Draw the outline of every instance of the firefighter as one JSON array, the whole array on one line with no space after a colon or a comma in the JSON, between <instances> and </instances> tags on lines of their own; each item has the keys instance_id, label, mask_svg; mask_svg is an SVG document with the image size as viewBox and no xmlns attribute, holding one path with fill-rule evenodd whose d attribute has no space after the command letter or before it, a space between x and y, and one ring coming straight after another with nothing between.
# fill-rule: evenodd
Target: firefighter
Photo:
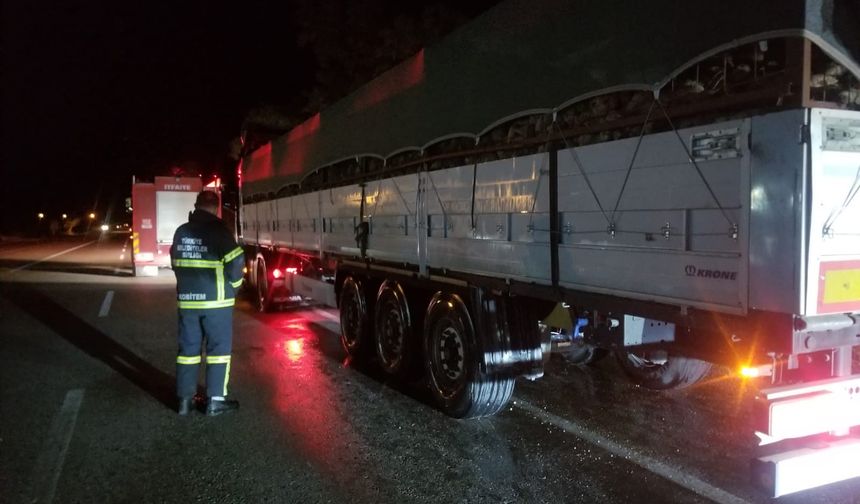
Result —
<instances>
[{"instance_id":1,"label":"firefighter","mask_svg":"<svg viewBox=\"0 0 860 504\"><path fill-rule=\"evenodd\" d=\"M176 230L170 252L171 262L177 281L178 316L177 396L179 400L178 411L179 415L188 415L194 406L193 399L197 386L199 366L203 360L202 346L205 340L206 386L208 400L206 406L206 416L213 416L239 408L238 401L227 398L231 361L232 333L232 316L235 294L243 279L243 252L218 215L219 197L216 193L204 190L198 194L194 211L189 214L189 221Z\"/></svg>"}]
</instances>

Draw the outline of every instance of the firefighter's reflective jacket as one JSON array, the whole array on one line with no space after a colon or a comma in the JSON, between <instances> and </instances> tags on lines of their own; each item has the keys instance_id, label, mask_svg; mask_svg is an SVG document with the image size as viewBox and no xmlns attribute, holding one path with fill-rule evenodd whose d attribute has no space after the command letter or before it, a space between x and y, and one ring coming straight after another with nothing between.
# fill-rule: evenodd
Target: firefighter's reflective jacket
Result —
<instances>
[{"instance_id":1,"label":"firefighter's reflective jacket","mask_svg":"<svg viewBox=\"0 0 860 504\"><path fill-rule=\"evenodd\" d=\"M196 210L189 215L189 222L182 225L175 232L170 252L172 265L177 281L178 305L180 309L200 309L219 308L233 306L235 302L235 294L243 280L243 252L221 220L217 216L202 210Z\"/></svg>"}]
</instances>

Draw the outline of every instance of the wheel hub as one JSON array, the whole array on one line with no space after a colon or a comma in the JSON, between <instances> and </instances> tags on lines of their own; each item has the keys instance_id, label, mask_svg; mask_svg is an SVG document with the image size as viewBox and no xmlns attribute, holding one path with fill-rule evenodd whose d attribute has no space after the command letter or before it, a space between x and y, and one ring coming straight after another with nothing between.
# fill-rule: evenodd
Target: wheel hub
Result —
<instances>
[{"instance_id":1,"label":"wheel hub","mask_svg":"<svg viewBox=\"0 0 860 504\"><path fill-rule=\"evenodd\" d=\"M354 298L350 297L349 302L343 311L344 319L343 324L345 329L344 334L346 340L350 343L354 342L356 340L359 329L359 319L358 308Z\"/></svg>"},{"instance_id":2,"label":"wheel hub","mask_svg":"<svg viewBox=\"0 0 860 504\"><path fill-rule=\"evenodd\" d=\"M458 331L455 328L448 326L441 332L438 351L441 369L447 378L452 381L459 379L463 374L463 368L464 356L462 338Z\"/></svg>"},{"instance_id":3,"label":"wheel hub","mask_svg":"<svg viewBox=\"0 0 860 504\"><path fill-rule=\"evenodd\" d=\"M403 326L402 319L399 312L396 308L391 308L384 319L383 326L381 332L384 353L386 358L390 361L395 359L402 353L403 331Z\"/></svg>"}]
</instances>

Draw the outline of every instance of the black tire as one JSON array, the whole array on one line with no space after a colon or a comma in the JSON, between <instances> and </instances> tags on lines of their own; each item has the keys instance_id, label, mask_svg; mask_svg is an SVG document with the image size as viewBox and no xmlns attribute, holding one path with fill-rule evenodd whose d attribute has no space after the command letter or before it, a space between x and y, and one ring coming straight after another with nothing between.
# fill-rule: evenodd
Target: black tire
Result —
<instances>
[{"instance_id":1,"label":"black tire","mask_svg":"<svg viewBox=\"0 0 860 504\"><path fill-rule=\"evenodd\" d=\"M514 387L514 378L488 376L480 372L474 327L469 312L459 296L439 292L431 299L424 321L424 352L427 377L430 390L439 409L448 415L457 418L470 418L493 415L502 409L511 398Z\"/></svg>"},{"instance_id":2,"label":"black tire","mask_svg":"<svg viewBox=\"0 0 860 504\"><path fill-rule=\"evenodd\" d=\"M363 355L369 344L371 330L367 302L363 286L360 281L351 276L346 278L341 288L339 299L339 306L341 329L341 342L344 349L350 357L357 358Z\"/></svg>"},{"instance_id":3,"label":"black tire","mask_svg":"<svg viewBox=\"0 0 860 504\"><path fill-rule=\"evenodd\" d=\"M567 361L576 365L590 365L595 363L602 359L608 354L608 350L580 341L573 341L571 345L558 352Z\"/></svg>"},{"instance_id":4,"label":"black tire","mask_svg":"<svg viewBox=\"0 0 860 504\"><path fill-rule=\"evenodd\" d=\"M499 329L507 326L510 337L510 350L514 359L520 362L510 368L516 370L515 375L520 375L532 380L542 377L544 373L544 363L543 348L544 336L541 330L539 305L528 299L505 296L501 301L506 306L502 314L496 312L496 324Z\"/></svg>"},{"instance_id":5,"label":"black tire","mask_svg":"<svg viewBox=\"0 0 860 504\"><path fill-rule=\"evenodd\" d=\"M254 296L254 305L257 311L261 313L270 311L272 307L271 296L271 290L268 278L268 274L264 260L261 257L256 260L256 268Z\"/></svg>"},{"instance_id":6,"label":"black tire","mask_svg":"<svg viewBox=\"0 0 860 504\"><path fill-rule=\"evenodd\" d=\"M542 354L542 362L545 366L550 361L552 353L552 336L550 327L542 322L539 322L538 327L540 334L540 338Z\"/></svg>"},{"instance_id":7,"label":"black tire","mask_svg":"<svg viewBox=\"0 0 860 504\"><path fill-rule=\"evenodd\" d=\"M702 380L709 373L713 366L710 362L688 357L670 355L663 363L655 363L642 356L619 349L616 354L619 363L627 376L635 383L645 388L653 390L663 390L678 389L690 386Z\"/></svg>"},{"instance_id":8,"label":"black tire","mask_svg":"<svg viewBox=\"0 0 860 504\"><path fill-rule=\"evenodd\" d=\"M375 314L374 319L376 355L381 368L386 374L397 376L406 374L411 367L412 346L413 342L411 318L407 299L401 287L397 282L386 281L380 286L375 305Z\"/></svg>"},{"instance_id":9,"label":"black tire","mask_svg":"<svg viewBox=\"0 0 860 504\"><path fill-rule=\"evenodd\" d=\"M246 259L245 263L242 283L236 293L237 299L240 297L252 301L254 300L255 285L252 276L253 266L253 262Z\"/></svg>"}]
</instances>

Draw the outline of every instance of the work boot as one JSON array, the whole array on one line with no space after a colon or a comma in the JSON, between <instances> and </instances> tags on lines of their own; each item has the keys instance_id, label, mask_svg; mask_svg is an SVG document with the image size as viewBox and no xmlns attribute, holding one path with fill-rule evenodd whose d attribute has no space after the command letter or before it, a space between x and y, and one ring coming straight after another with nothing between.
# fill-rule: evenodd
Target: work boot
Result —
<instances>
[{"instance_id":1,"label":"work boot","mask_svg":"<svg viewBox=\"0 0 860 504\"><path fill-rule=\"evenodd\" d=\"M179 398L177 410L180 416L186 416L192 412L194 408L193 398Z\"/></svg>"},{"instance_id":2,"label":"work boot","mask_svg":"<svg viewBox=\"0 0 860 504\"><path fill-rule=\"evenodd\" d=\"M207 406L206 411L206 416L216 416L228 411L239 409L239 401L225 398L220 400L210 399Z\"/></svg>"}]
</instances>

